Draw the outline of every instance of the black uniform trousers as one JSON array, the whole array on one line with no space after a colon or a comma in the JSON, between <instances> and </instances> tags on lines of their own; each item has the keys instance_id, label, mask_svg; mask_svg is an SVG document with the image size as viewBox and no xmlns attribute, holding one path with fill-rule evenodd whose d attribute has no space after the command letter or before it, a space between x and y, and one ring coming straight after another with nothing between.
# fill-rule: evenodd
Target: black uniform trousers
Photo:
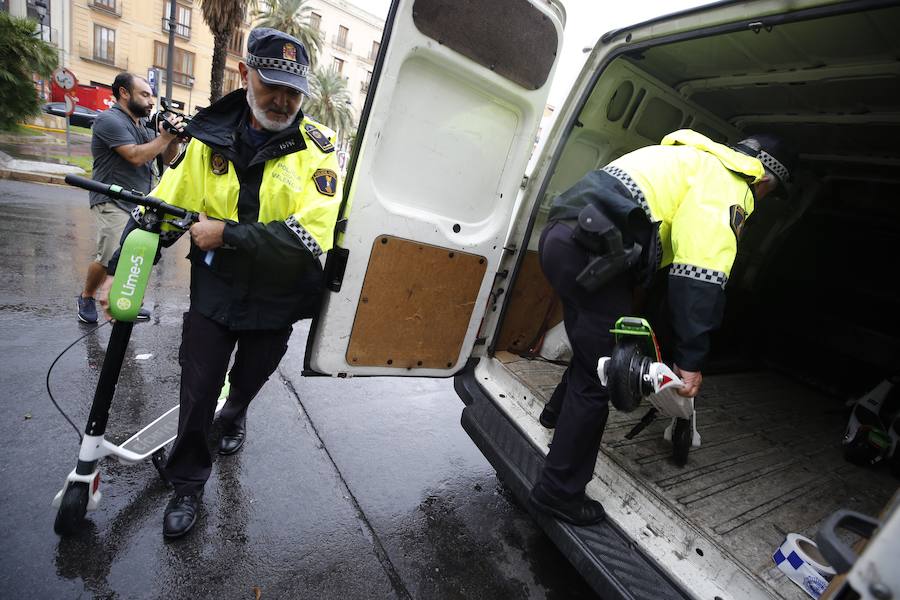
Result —
<instances>
[{"instance_id":1,"label":"black uniform trousers","mask_svg":"<svg viewBox=\"0 0 900 600\"><path fill-rule=\"evenodd\" d=\"M200 494L211 472L212 462L207 440L215 413L215 408L225 377L233 349L237 346L234 363L229 374L230 391L219 417L224 426L245 420L248 405L277 367L286 350L292 327L276 330L252 330L234 331L192 309L185 313L179 359L182 368L178 433L166 466L166 472L173 484L177 495Z\"/></svg>"},{"instance_id":2,"label":"black uniform trousers","mask_svg":"<svg viewBox=\"0 0 900 600\"><path fill-rule=\"evenodd\" d=\"M612 355L614 336L610 331L619 317L629 314L632 308L633 276L624 272L596 291L589 292L576 283L576 277L590 261L587 252L572 238L573 228L566 222L556 221L547 226L541 236L539 250L541 269L562 301L565 328L571 344L573 357L560 382L552 394L549 404L559 414L554 435L539 482L550 493L563 498L575 498L583 495L586 484L591 480L608 414L608 391L601 386L597 372L599 357Z\"/></svg>"}]
</instances>

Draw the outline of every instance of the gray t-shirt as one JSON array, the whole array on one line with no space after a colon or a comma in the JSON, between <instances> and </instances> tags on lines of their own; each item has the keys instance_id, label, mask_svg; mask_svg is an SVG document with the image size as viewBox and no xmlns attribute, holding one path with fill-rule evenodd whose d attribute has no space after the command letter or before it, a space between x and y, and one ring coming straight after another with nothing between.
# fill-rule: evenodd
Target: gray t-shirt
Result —
<instances>
[{"instance_id":1,"label":"gray t-shirt","mask_svg":"<svg viewBox=\"0 0 900 600\"><path fill-rule=\"evenodd\" d=\"M92 127L92 137L91 148L93 159L93 168L92 179L109 184L117 184L126 189L133 189L146 194L152 189L154 170L152 160L142 166L136 167L123 158L114 148L131 144L141 145L152 141L157 135L146 126L143 118L136 125L131 117L115 104L109 109L100 113L96 118ZM110 197L90 191L90 205L92 206L110 201Z\"/></svg>"}]
</instances>

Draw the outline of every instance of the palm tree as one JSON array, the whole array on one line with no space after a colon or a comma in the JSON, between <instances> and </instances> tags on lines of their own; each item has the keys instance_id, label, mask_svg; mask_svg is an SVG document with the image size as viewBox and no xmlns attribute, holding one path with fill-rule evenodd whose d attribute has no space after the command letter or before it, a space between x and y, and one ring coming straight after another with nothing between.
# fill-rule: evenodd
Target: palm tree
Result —
<instances>
[{"instance_id":1,"label":"palm tree","mask_svg":"<svg viewBox=\"0 0 900 600\"><path fill-rule=\"evenodd\" d=\"M36 21L11 16L4 11L0 11L0 129L11 129L20 120L40 113L40 102L31 76L35 73L47 79L58 64L57 50L40 39Z\"/></svg>"},{"instance_id":2,"label":"palm tree","mask_svg":"<svg viewBox=\"0 0 900 600\"><path fill-rule=\"evenodd\" d=\"M215 101L222 96L227 49L234 31L238 29L245 19L246 2L241 0L199 0L201 10L204 22L208 25L214 36L214 48L212 62L210 89L210 103Z\"/></svg>"},{"instance_id":3,"label":"palm tree","mask_svg":"<svg viewBox=\"0 0 900 600\"><path fill-rule=\"evenodd\" d=\"M322 35L320 31L310 23L310 15L312 8L307 5L308 0L271 0L267 2L258 2L252 16L256 19L256 27L268 27L279 30L296 38L305 46L309 55L311 68L315 66L318 51L321 49ZM261 3L263 9L258 8Z\"/></svg>"},{"instance_id":4,"label":"palm tree","mask_svg":"<svg viewBox=\"0 0 900 600\"><path fill-rule=\"evenodd\" d=\"M309 80L311 97L303 105L304 113L310 116L324 125L338 132L341 139L350 134L354 125L354 121L351 104L352 98L344 78L332 66L327 69L319 69L315 70Z\"/></svg>"}]
</instances>

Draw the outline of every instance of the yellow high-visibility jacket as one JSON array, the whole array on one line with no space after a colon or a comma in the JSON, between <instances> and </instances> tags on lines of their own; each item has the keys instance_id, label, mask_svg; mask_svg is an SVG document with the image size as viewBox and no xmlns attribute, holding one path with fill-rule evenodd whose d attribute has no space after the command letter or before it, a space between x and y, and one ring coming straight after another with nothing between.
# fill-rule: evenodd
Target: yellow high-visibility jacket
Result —
<instances>
[{"instance_id":1,"label":"yellow high-visibility jacket","mask_svg":"<svg viewBox=\"0 0 900 600\"><path fill-rule=\"evenodd\" d=\"M234 329L280 329L315 313L323 286L319 256L330 249L342 196L334 147L334 133L301 114L294 126L271 135L260 146L247 125L248 107L243 89L232 92L195 116L186 131L193 137L183 153L164 174L151 195L190 211L206 213L209 218L225 221L224 246L209 253L191 245L191 306L209 318ZM170 245L182 232L165 224L162 241Z\"/></svg>"},{"instance_id":2,"label":"yellow high-visibility jacket","mask_svg":"<svg viewBox=\"0 0 900 600\"><path fill-rule=\"evenodd\" d=\"M669 303L672 327L676 335L675 362L683 369L699 371L709 349L709 333L720 325L724 310L724 289L736 256L738 239L745 222L754 209L754 197L750 185L764 177L762 162L690 130L679 130L666 136L659 145L640 148L613 161L602 170L590 173L555 200L549 219L572 219L589 203L597 205L620 229L638 239L645 237L630 224L650 222L658 233L656 248L645 248L645 261L658 269L669 268ZM642 213L647 219L634 219Z\"/></svg>"}]
</instances>

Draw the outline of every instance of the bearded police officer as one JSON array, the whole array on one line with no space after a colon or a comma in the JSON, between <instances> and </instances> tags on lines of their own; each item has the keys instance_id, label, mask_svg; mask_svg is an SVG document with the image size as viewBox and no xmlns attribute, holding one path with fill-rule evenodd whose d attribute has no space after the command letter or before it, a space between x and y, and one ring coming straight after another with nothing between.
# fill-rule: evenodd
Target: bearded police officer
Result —
<instances>
[{"instance_id":1,"label":"bearded police officer","mask_svg":"<svg viewBox=\"0 0 900 600\"><path fill-rule=\"evenodd\" d=\"M330 248L341 198L333 132L307 118L300 110L301 97L309 94L307 79L309 64L307 50L297 39L271 28L256 28L249 34L247 59L238 66L244 87L225 96L194 117L187 130L192 140L167 171L152 196L201 214L201 221L191 226L191 264L190 307L184 318L179 360L182 367L178 434L165 469L176 490L165 511L163 530L165 537L180 537L194 526L204 485L210 474L212 461L207 444L219 391L223 385L233 348L238 347L229 377L231 391L219 417L224 429L217 451L224 456L239 451L245 440L247 407L285 354L294 321L311 316L317 308L324 281L319 257ZM178 233L164 230L162 241L171 244Z\"/></svg>"},{"instance_id":2,"label":"bearded police officer","mask_svg":"<svg viewBox=\"0 0 900 600\"><path fill-rule=\"evenodd\" d=\"M604 518L603 506L585 496L585 487L592 477L608 412L608 391L598 382L597 359L611 354L614 342L611 330L618 318L631 312L634 288L647 285L657 270L667 269L668 326L672 329L674 369L686 384L678 393L694 398L701 387L703 363L709 349L709 334L720 325L724 311L724 289L736 256L738 237L756 202L787 183L793 158L782 142L770 135L756 135L728 148L692 130L679 130L665 137L659 145L642 148L620 157L601 170L591 172L554 201L540 241L541 268L563 303L565 326L574 356L539 419L544 427L556 429L543 470L529 501L537 509L579 526L595 523Z\"/></svg>"}]
</instances>

